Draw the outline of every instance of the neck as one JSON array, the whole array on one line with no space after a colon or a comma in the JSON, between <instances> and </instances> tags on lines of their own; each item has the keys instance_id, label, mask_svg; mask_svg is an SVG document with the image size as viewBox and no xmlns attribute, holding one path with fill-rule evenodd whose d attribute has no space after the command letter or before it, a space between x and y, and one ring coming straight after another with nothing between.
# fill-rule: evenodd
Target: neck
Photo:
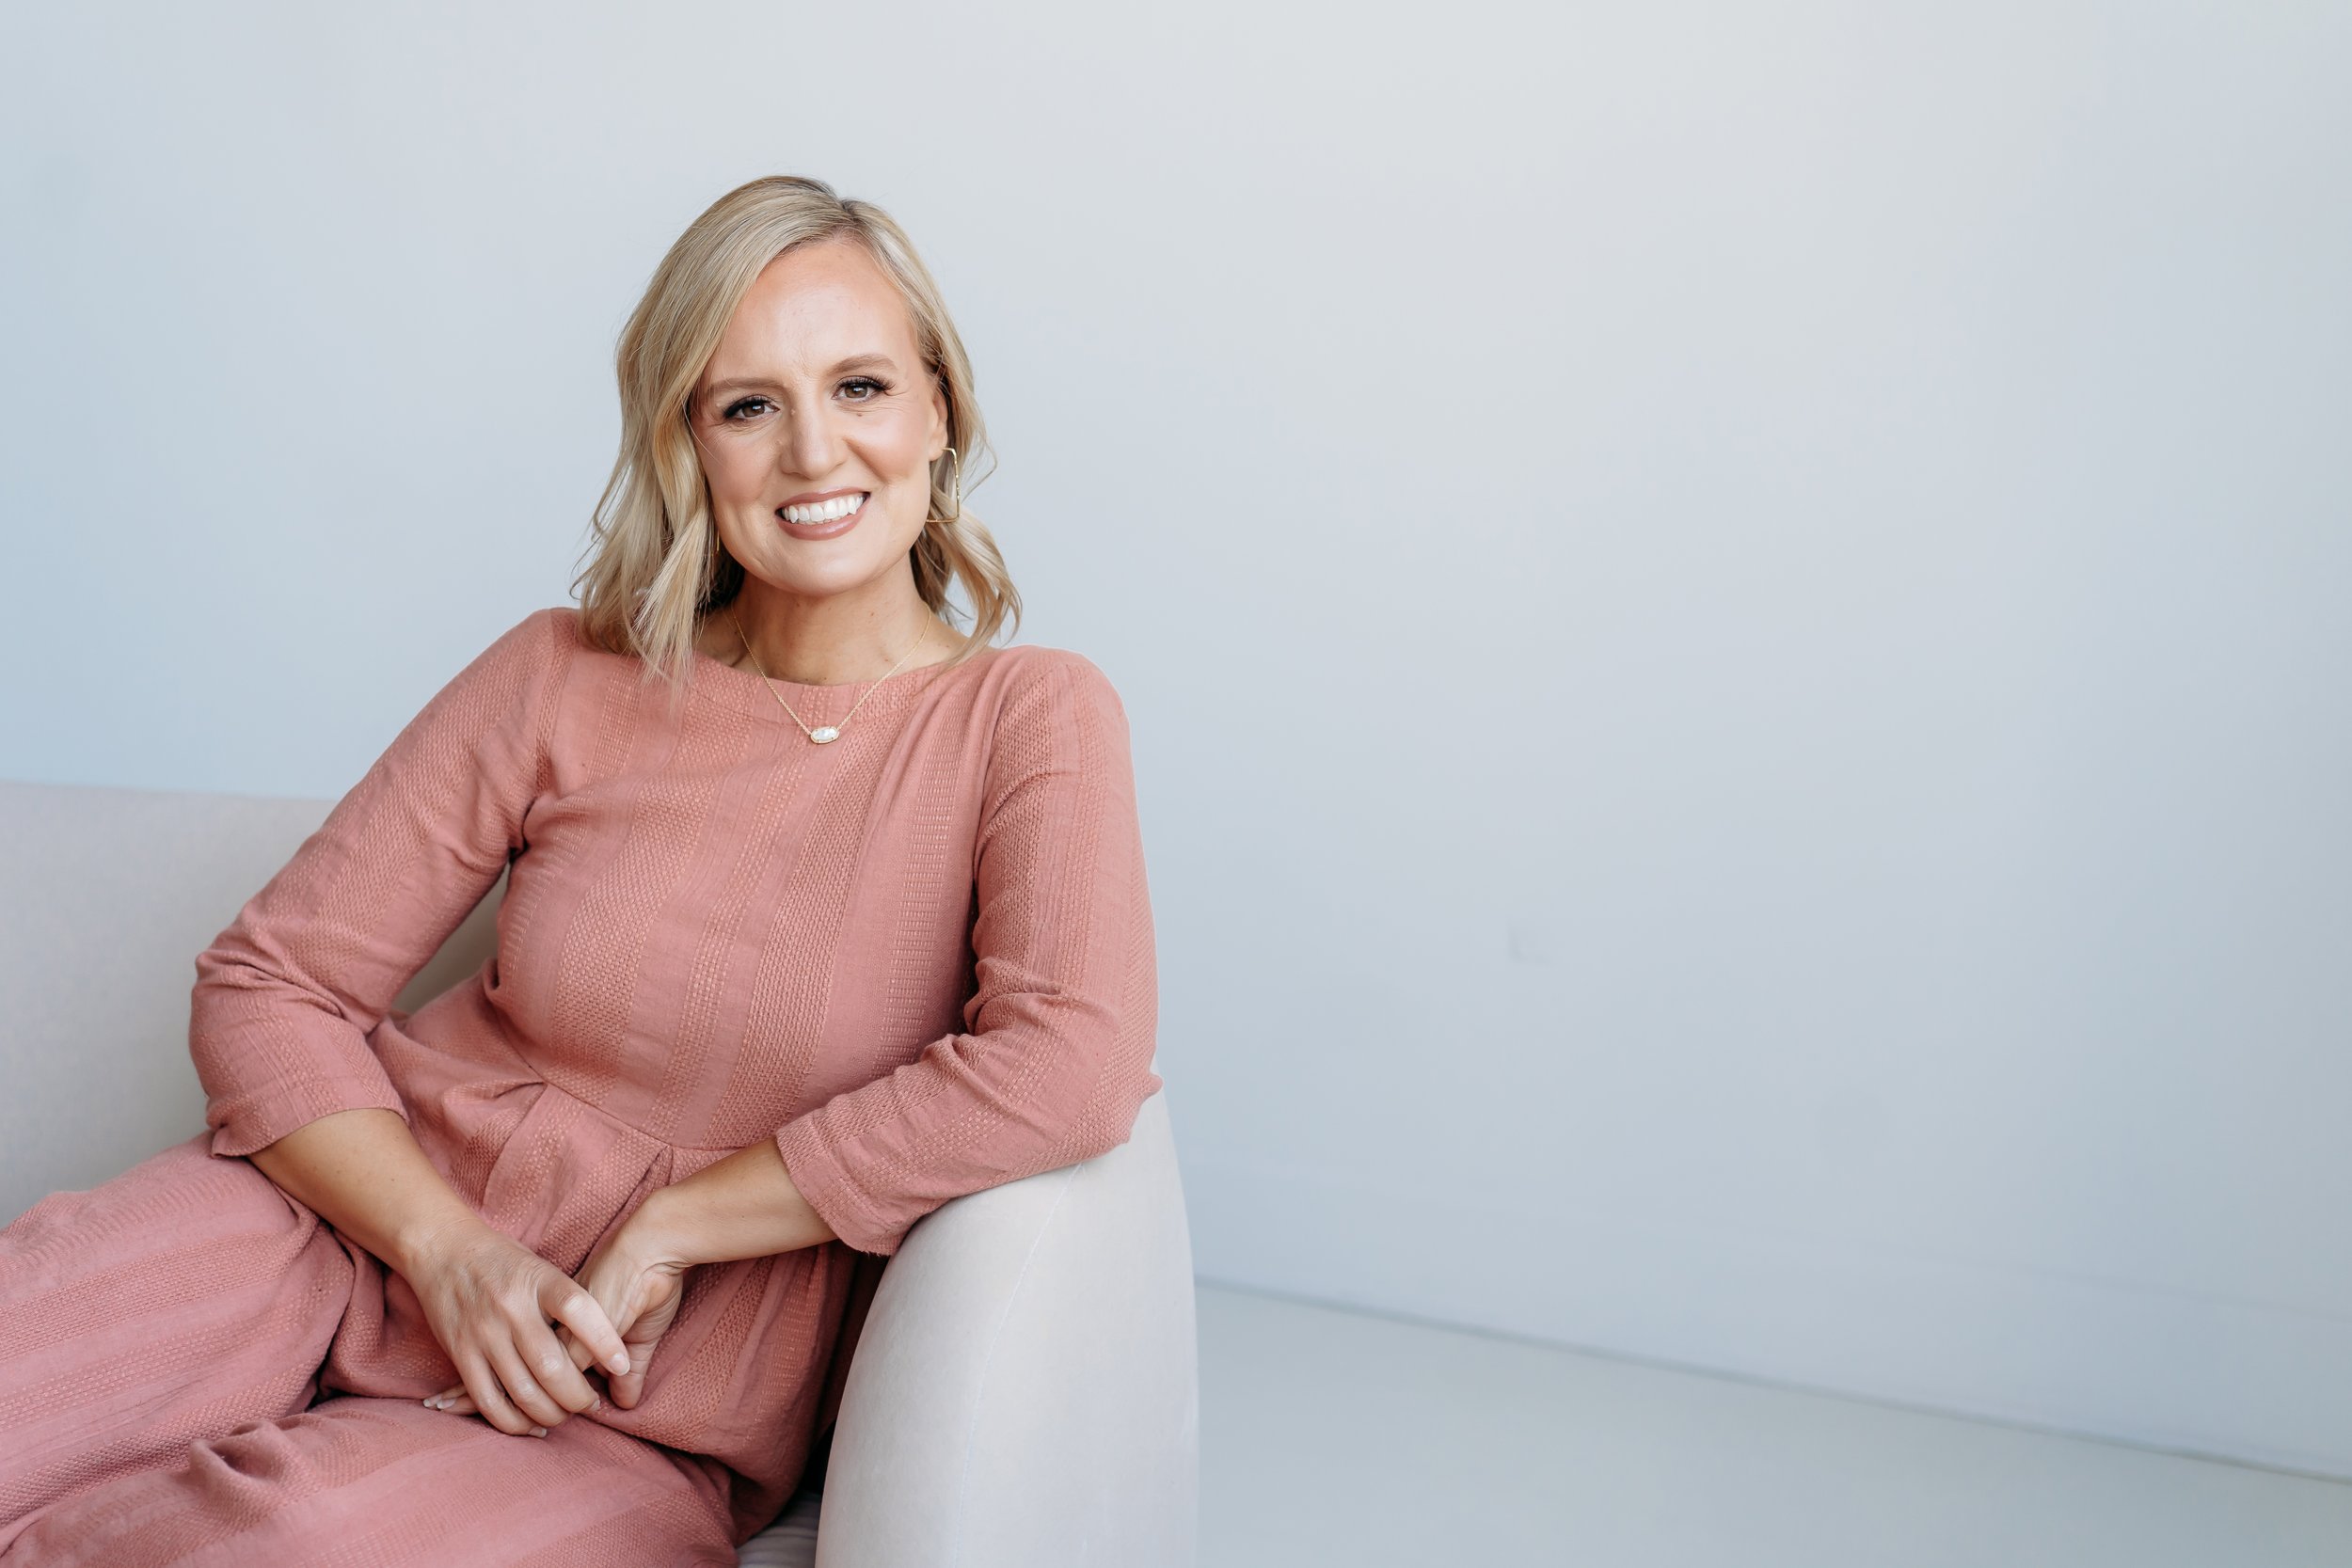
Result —
<instances>
[{"instance_id":1,"label":"neck","mask_svg":"<svg viewBox=\"0 0 2352 1568\"><path fill-rule=\"evenodd\" d=\"M920 667L946 656L940 619L913 594L878 607L812 605L769 594L755 594L749 583L729 606L709 617L706 651L724 662L777 679L815 685L839 685L878 679L890 673Z\"/></svg>"}]
</instances>

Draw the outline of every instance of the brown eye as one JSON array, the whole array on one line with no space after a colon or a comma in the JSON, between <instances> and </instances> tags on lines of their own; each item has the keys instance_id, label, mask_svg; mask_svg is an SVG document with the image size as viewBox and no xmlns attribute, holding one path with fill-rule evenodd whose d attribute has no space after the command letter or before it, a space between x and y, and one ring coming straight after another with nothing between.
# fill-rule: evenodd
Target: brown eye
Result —
<instances>
[{"instance_id":1,"label":"brown eye","mask_svg":"<svg viewBox=\"0 0 2352 1568\"><path fill-rule=\"evenodd\" d=\"M736 401L724 409L723 417L729 420L736 420L742 417L746 411L757 406L765 406L770 403L765 397L753 396Z\"/></svg>"},{"instance_id":2,"label":"brown eye","mask_svg":"<svg viewBox=\"0 0 2352 1568\"><path fill-rule=\"evenodd\" d=\"M844 389L869 388L869 392L864 396L853 397L850 401L871 401L888 390L887 386L870 377L855 377L844 383Z\"/></svg>"}]
</instances>

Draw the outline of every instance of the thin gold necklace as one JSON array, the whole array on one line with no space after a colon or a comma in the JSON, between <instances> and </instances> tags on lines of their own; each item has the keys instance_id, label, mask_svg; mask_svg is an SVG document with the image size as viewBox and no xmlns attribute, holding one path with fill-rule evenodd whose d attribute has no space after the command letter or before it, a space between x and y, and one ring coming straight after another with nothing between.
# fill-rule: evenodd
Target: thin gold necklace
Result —
<instances>
[{"instance_id":1,"label":"thin gold necklace","mask_svg":"<svg viewBox=\"0 0 2352 1568\"><path fill-rule=\"evenodd\" d=\"M763 684L803 729L812 742L819 744L829 743L838 737L842 729L873 690L898 672L898 668L924 641L923 634L919 633L915 641L884 674L870 685L837 723L811 728L785 700L760 664L733 610L729 606L728 614L748 657L762 678Z\"/></svg>"}]
</instances>

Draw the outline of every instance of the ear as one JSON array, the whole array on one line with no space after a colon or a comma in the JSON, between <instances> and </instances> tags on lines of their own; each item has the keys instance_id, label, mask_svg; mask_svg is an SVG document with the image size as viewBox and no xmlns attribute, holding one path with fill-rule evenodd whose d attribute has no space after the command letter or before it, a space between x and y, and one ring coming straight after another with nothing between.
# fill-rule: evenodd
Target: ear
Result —
<instances>
[{"instance_id":1,"label":"ear","mask_svg":"<svg viewBox=\"0 0 2352 1568\"><path fill-rule=\"evenodd\" d=\"M931 403L933 419L929 454L930 460L934 462L945 455L948 440L949 419L944 379L935 372L931 387Z\"/></svg>"}]
</instances>

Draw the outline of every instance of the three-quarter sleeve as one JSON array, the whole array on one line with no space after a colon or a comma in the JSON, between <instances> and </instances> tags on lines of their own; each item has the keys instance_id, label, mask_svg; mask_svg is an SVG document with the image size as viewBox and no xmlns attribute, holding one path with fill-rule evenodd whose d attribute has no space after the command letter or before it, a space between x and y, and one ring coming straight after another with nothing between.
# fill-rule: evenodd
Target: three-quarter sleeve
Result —
<instances>
[{"instance_id":1,"label":"three-quarter sleeve","mask_svg":"<svg viewBox=\"0 0 2352 1568\"><path fill-rule=\"evenodd\" d=\"M914 1061L812 1108L778 1129L774 1142L798 1189L836 1235L861 1253L893 1254L914 1223L954 1197L1096 1156L1127 1141L1142 1104L1163 1083L1152 1069L1156 1038L1156 965L1125 711L1107 677L1082 655L1055 649L1039 675L1004 700L985 772L975 863L974 991L962 1009L964 1029L928 1042Z\"/></svg>"},{"instance_id":2,"label":"three-quarter sleeve","mask_svg":"<svg viewBox=\"0 0 2352 1568\"><path fill-rule=\"evenodd\" d=\"M368 1039L400 992L485 895L521 843L521 820L541 784L562 668L571 644L558 609L541 609L500 636L427 703L280 869L196 960L189 1038L216 1156L244 1156L333 1111L371 1106L408 1114Z\"/></svg>"}]
</instances>

